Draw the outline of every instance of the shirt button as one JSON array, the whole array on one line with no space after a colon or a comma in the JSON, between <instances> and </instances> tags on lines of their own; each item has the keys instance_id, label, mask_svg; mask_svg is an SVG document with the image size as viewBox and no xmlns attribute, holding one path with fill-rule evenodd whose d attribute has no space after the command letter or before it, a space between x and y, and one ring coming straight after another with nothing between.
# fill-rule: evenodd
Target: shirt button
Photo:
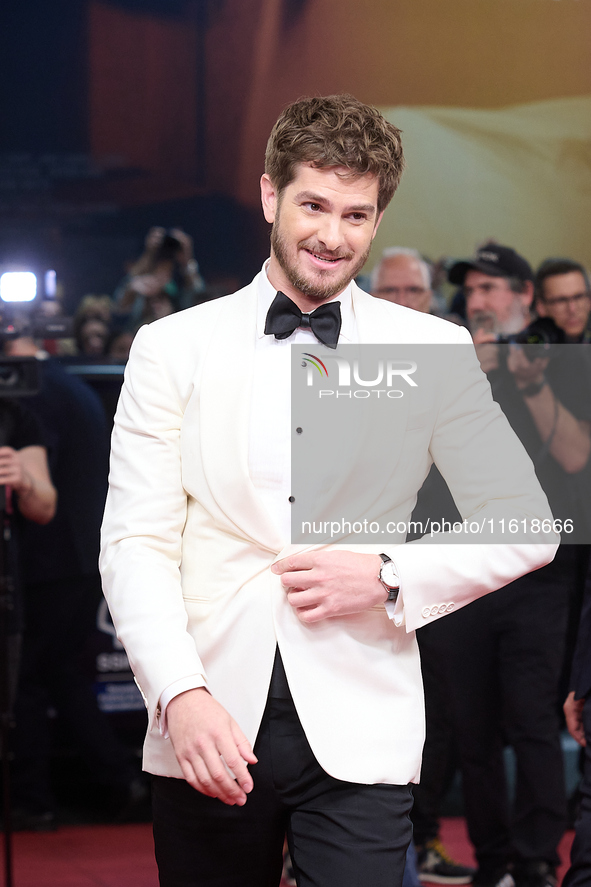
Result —
<instances>
[{"instance_id":1,"label":"shirt button","mask_svg":"<svg viewBox=\"0 0 591 887\"><path fill-rule=\"evenodd\" d=\"M297 427L296 429L296 433L301 434L303 430L301 427Z\"/></svg>"},{"instance_id":2,"label":"shirt button","mask_svg":"<svg viewBox=\"0 0 591 887\"><path fill-rule=\"evenodd\" d=\"M295 497L293 496L289 496L289 500L287 500L291 503L295 502Z\"/></svg>"}]
</instances>

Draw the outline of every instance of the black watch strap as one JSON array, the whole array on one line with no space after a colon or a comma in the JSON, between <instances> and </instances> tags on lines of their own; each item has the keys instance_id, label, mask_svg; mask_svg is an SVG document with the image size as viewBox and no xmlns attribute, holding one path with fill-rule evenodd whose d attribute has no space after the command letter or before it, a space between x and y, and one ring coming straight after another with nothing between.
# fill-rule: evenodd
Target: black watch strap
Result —
<instances>
[{"instance_id":1,"label":"black watch strap","mask_svg":"<svg viewBox=\"0 0 591 887\"><path fill-rule=\"evenodd\" d=\"M382 578L380 569L379 580L387 593L387 601L396 601L399 593L399 586L392 586L385 582ZM390 557L383 553L379 553L383 563L384 564L393 562Z\"/></svg>"}]
</instances>

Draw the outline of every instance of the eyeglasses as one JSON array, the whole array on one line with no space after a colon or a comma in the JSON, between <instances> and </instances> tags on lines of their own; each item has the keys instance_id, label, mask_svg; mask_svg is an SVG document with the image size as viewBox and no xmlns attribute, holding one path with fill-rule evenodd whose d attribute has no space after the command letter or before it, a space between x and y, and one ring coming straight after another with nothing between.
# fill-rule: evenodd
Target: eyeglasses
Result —
<instances>
[{"instance_id":1,"label":"eyeglasses","mask_svg":"<svg viewBox=\"0 0 591 887\"><path fill-rule=\"evenodd\" d=\"M426 288L422 288L417 286L400 287L392 286L385 286L377 289L375 294L394 295L398 295L402 293L414 296L422 295L427 292Z\"/></svg>"},{"instance_id":2,"label":"eyeglasses","mask_svg":"<svg viewBox=\"0 0 591 887\"><path fill-rule=\"evenodd\" d=\"M570 296L560 296L553 299L545 299L543 300L546 305L555 307L559 309L563 309L570 305L580 305L584 300L588 300L591 296L591 291L586 291Z\"/></svg>"}]
</instances>

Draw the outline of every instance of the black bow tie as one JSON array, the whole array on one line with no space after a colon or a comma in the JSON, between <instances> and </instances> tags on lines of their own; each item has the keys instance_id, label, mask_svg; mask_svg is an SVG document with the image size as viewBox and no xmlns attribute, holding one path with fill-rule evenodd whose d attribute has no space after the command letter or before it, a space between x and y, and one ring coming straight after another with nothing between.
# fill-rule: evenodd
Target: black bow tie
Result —
<instances>
[{"instance_id":1,"label":"black bow tie","mask_svg":"<svg viewBox=\"0 0 591 887\"><path fill-rule=\"evenodd\" d=\"M321 305L309 314L302 313L296 304L283 293L279 291L272 303L267 314L264 332L268 335L272 334L278 339L286 339L298 328L310 328L318 340L328 347L335 349L337 345L341 324L340 302L331 302Z\"/></svg>"}]
</instances>

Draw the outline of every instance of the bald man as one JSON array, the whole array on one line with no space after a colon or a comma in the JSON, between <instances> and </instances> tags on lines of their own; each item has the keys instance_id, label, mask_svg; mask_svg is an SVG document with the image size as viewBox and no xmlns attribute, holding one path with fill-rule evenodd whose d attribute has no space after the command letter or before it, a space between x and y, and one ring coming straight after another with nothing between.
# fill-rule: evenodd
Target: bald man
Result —
<instances>
[{"instance_id":1,"label":"bald man","mask_svg":"<svg viewBox=\"0 0 591 887\"><path fill-rule=\"evenodd\" d=\"M423 881L457 885L470 884L475 870L451 859L439 837L439 810L455 769L455 745L447 709L447 693L437 647L437 634L433 634L423 628L417 634L421 656L426 701L427 733L424 747L421 783L413 788L414 806L411 813L417 857L419 879ZM430 267L417 250L400 247L392 247L385 250L372 273L370 283L371 295L428 314L434 306ZM430 484L439 483L430 476Z\"/></svg>"},{"instance_id":2,"label":"bald man","mask_svg":"<svg viewBox=\"0 0 591 887\"><path fill-rule=\"evenodd\" d=\"M429 313L431 308L433 293L431 287L431 275L429 267L416 250L393 247L385 250L371 277L371 295L425 313Z\"/></svg>"}]
</instances>

